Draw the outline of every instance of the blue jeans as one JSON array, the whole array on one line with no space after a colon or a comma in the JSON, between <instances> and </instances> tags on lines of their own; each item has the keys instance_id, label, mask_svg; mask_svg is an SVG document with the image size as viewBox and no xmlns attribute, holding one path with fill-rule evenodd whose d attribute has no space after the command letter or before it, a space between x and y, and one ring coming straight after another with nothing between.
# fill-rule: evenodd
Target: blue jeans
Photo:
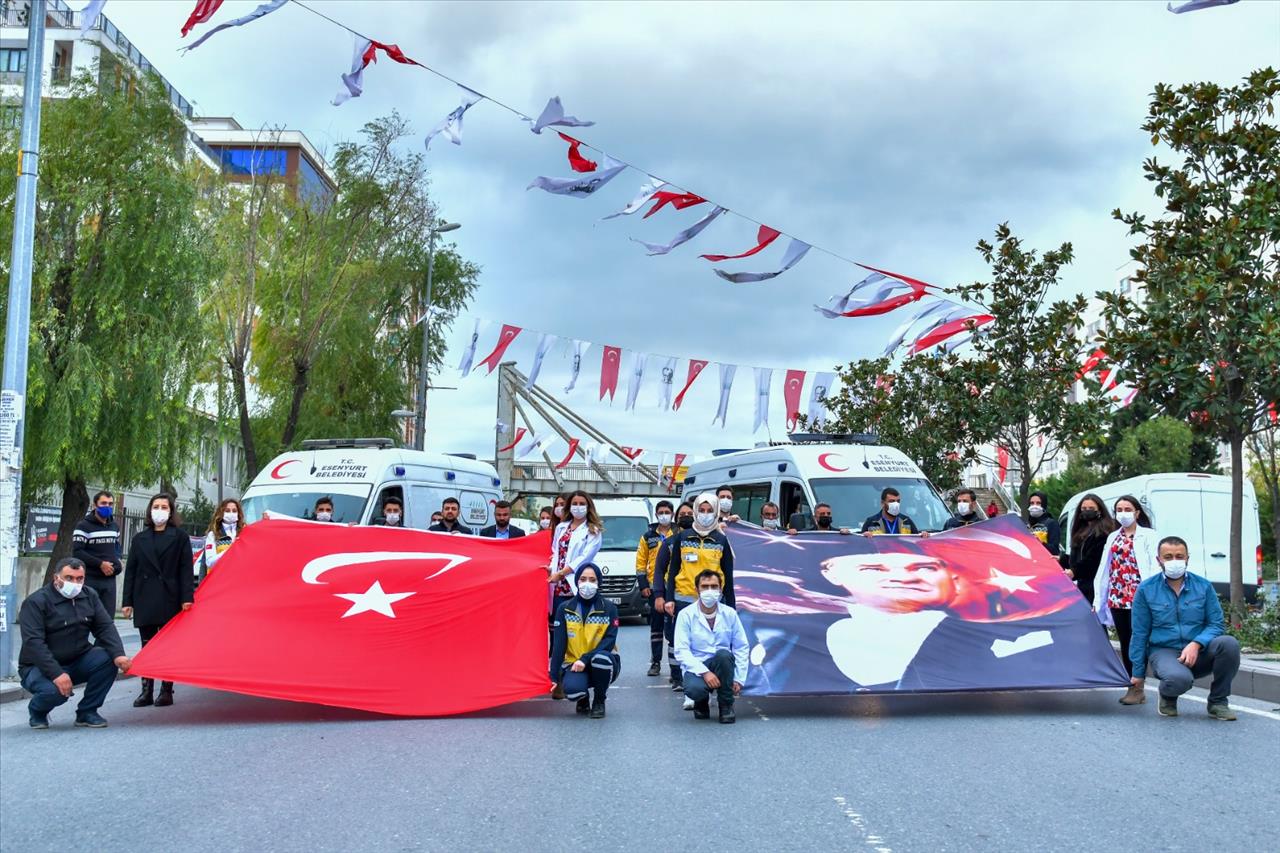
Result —
<instances>
[{"instance_id":1,"label":"blue jeans","mask_svg":"<svg viewBox=\"0 0 1280 853\"><path fill-rule=\"evenodd\" d=\"M1231 685L1240 665L1240 647L1238 641L1230 635L1220 635L1209 642L1208 646L1199 652L1195 666L1189 668L1177 660L1181 650L1160 647L1152 649L1148 656L1148 673L1160 680L1159 693L1166 698L1175 698L1191 689L1194 679L1213 673L1213 677L1208 696L1208 704L1226 704L1231 691Z\"/></svg>"},{"instance_id":2,"label":"blue jeans","mask_svg":"<svg viewBox=\"0 0 1280 853\"><path fill-rule=\"evenodd\" d=\"M101 707L116 677L116 668L110 655L105 649L95 647L68 664L63 665L64 671L71 677L73 684L85 684L84 693L77 707L77 718ZM41 672L39 668L32 666L22 678L22 685L32 696L28 706L30 714L43 716L53 709L67 702L69 697L64 697L56 685Z\"/></svg>"},{"instance_id":3,"label":"blue jeans","mask_svg":"<svg viewBox=\"0 0 1280 853\"><path fill-rule=\"evenodd\" d=\"M733 684L735 669L735 658L728 649L719 649L712 658L704 662L708 669L718 677L721 686L716 689L718 706L731 707L734 701ZM683 684L685 696L700 704L709 700L711 689L707 685L702 675L698 675L686 670L683 674Z\"/></svg>"}]
</instances>

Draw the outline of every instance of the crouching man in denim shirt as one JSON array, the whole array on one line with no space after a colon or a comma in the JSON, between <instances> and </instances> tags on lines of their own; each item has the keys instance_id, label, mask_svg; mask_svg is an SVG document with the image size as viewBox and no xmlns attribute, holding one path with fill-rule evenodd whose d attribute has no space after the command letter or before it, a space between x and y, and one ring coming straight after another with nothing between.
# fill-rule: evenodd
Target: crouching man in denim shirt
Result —
<instances>
[{"instance_id":1,"label":"crouching man in denim shirt","mask_svg":"<svg viewBox=\"0 0 1280 853\"><path fill-rule=\"evenodd\" d=\"M1143 688L1148 667L1160 683L1158 713L1164 716L1177 716L1177 697L1191 689L1194 679L1213 673L1208 700L1208 714L1215 719L1231 721L1237 717L1228 704L1231 686L1240 664L1240 647L1236 639L1224 633L1224 617L1217 595L1210 582L1201 576L1187 573L1188 548L1184 539L1169 535L1159 542L1157 556L1163 572L1141 583L1134 597L1132 613L1133 635L1130 646L1134 685Z\"/></svg>"}]
</instances>

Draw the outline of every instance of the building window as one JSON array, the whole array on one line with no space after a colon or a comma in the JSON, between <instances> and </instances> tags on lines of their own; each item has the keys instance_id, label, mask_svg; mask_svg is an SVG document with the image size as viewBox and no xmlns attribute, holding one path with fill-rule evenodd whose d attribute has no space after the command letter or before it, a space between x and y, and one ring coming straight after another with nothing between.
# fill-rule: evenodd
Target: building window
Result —
<instances>
[{"instance_id":1,"label":"building window","mask_svg":"<svg viewBox=\"0 0 1280 853\"><path fill-rule=\"evenodd\" d=\"M221 148L219 154L223 172L240 175L269 174L286 175L287 151L280 149L245 148Z\"/></svg>"},{"instance_id":2,"label":"building window","mask_svg":"<svg viewBox=\"0 0 1280 853\"><path fill-rule=\"evenodd\" d=\"M300 151L298 160L299 188L302 199L308 203L321 204L328 198L331 193L330 187L304 154Z\"/></svg>"},{"instance_id":3,"label":"building window","mask_svg":"<svg viewBox=\"0 0 1280 853\"><path fill-rule=\"evenodd\" d=\"M25 48L0 48L0 72L11 72L20 73L25 71L26 65L26 58L27 52Z\"/></svg>"}]
</instances>

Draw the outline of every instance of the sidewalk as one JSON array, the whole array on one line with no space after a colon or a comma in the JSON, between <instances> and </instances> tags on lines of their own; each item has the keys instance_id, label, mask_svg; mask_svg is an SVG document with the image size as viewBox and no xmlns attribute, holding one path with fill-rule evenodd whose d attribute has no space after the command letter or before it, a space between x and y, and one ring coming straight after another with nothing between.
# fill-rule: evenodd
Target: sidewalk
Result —
<instances>
[{"instance_id":1,"label":"sidewalk","mask_svg":"<svg viewBox=\"0 0 1280 853\"><path fill-rule=\"evenodd\" d=\"M131 656L137 653L140 648L140 639L137 629L129 622L122 619L115 619L115 626L123 642L127 653ZM0 705L29 698L16 678L12 681L6 680L0 682ZM117 673L117 679L131 678L132 676Z\"/></svg>"}]
</instances>

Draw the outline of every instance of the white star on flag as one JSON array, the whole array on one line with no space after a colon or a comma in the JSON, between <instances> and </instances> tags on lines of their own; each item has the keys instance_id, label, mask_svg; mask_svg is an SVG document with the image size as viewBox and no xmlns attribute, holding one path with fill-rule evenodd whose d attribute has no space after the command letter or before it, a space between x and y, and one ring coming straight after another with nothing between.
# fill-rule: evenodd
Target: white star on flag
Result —
<instances>
[{"instance_id":1,"label":"white star on flag","mask_svg":"<svg viewBox=\"0 0 1280 853\"><path fill-rule=\"evenodd\" d=\"M1034 576L1022 576L1010 575L992 567L991 576L987 583L998 587L1009 593L1020 591L1036 592L1027 582L1034 578Z\"/></svg>"},{"instance_id":2,"label":"white star on flag","mask_svg":"<svg viewBox=\"0 0 1280 853\"><path fill-rule=\"evenodd\" d=\"M376 612L391 618L396 618L391 605L396 602L412 596L415 592L399 593L386 593L382 588L379 581L375 581L365 593L348 593L335 595L353 602L351 606L340 618L346 618L367 611Z\"/></svg>"}]
</instances>

